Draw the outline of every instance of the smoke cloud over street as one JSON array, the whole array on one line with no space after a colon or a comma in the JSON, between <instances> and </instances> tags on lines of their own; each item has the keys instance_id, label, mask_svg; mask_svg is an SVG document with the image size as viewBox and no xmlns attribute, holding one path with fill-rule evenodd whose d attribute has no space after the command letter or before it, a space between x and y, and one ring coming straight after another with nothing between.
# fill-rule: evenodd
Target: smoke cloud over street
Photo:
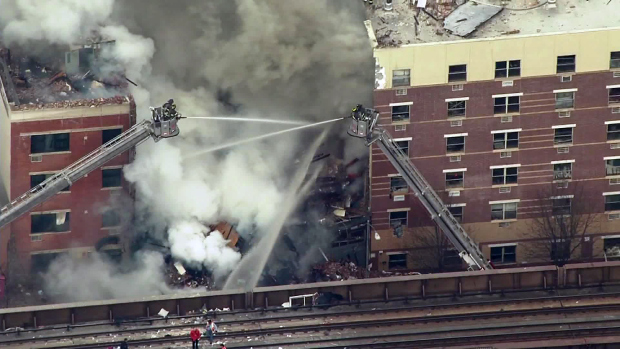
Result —
<instances>
[{"instance_id":1,"label":"smoke cloud over street","mask_svg":"<svg viewBox=\"0 0 620 349\"><path fill-rule=\"evenodd\" d=\"M19 45L37 52L47 44L64 45L79 43L93 30L117 43L104 53L111 71L121 70L139 86L130 88L138 109L138 119L150 118L148 106L160 104L173 97L183 116L230 116L232 104L242 106L234 112L240 116L314 122L345 116L353 104L371 102L374 74L374 63L363 23L365 13L362 2L357 0L280 1L276 0L88 0L48 0L41 2L26 0L3 0L0 15L0 38L8 45ZM205 268L223 278L239 264L242 255L230 248L220 233L208 233L210 224L228 220L244 236L265 237L291 204L287 191L295 171L290 167L316 139L324 128L285 135L186 160L184 156L220 144L286 128L291 126L186 119L179 122L182 136L156 143L147 142L138 147L135 161L125 168L125 178L136 186L136 230L148 230L170 247L172 257L196 268ZM129 284L142 283L143 295L168 291L154 271L164 263L150 256L129 273L106 273L93 284L103 290L115 289L107 286L130 280ZM101 268L98 260L86 266L77 266L65 261L53 264L51 271L72 280L87 274L88 268ZM77 300L87 299L89 293L69 281L50 281L47 285L55 292ZM141 295L136 291L94 293L97 298ZM347 155L356 156L357 148L347 146ZM228 91L230 98L222 98Z\"/></svg>"}]
</instances>

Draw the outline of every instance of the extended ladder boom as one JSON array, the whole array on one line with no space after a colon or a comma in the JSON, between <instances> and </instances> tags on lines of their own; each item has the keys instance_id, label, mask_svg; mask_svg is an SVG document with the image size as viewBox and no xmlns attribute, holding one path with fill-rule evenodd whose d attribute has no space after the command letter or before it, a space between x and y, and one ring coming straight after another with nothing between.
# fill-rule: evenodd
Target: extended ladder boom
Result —
<instances>
[{"instance_id":1,"label":"extended ladder boom","mask_svg":"<svg viewBox=\"0 0 620 349\"><path fill-rule=\"evenodd\" d=\"M18 218L40 204L45 202L64 189L91 172L99 168L122 153L131 149L151 137L157 142L161 139L173 137L179 134L179 130L176 124L181 115L176 113L173 118L167 117L162 117L162 107L152 108L153 120L145 120L137 124L113 139L69 166L28 191L0 209L0 228Z\"/></svg>"},{"instance_id":2,"label":"extended ladder boom","mask_svg":"<svg viewBox=\"0 0 620 349\"><path fill-rule=\"evenodd\" d=\"M359 106L354 109L352 125L348 132L352 136L366 139L369 147L375 142L406 182L413 192L430 214L432 218L459 252L460 257L473 269L479 270L492 269L491 265L487 262L477 245L468 235L446 206L413 164L410 159L397 145L391 136L386 130L375 127L378 120L378 113L374 110Z\"/></svg>"}]
</instances>

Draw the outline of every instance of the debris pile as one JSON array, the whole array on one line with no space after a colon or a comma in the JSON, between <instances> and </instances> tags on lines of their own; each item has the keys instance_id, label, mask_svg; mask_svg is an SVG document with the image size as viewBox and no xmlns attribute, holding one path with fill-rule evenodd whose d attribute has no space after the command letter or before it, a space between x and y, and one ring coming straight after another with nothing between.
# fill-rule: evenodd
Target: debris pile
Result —
<instances>
[{"instance_id":1,"label":"debris pile","mask_svg":"<svg viewBox=\"0 0 620 349\"><path fill-rule=\"evenodd\" d=\"M317 281L333 281L350 280L371 278L398 276L413 275L421 275L417 272L400 272L372 271L368 271L352 262L328 262L314 266L313 271L316 277Z\"/></svg>"},{"instance_id":2,"label":"debris pile","mask_svg":"<svg viewBox=\"0 0 620 349\"><path fill-rule=\"evenodd\" d=\"M192 271L181 273L174 263L168 266L166 271L167 281L168 284L174 287L183 288L205 288L209 290L213 289L214 285L213 281L210 276L206 271Z\"/></svg>"},{"instance_id":3,"label":"debris pile","mask_svg":"<svg viewBox=\"0 0 620 349\"><path fill-rule=\"evenodd\" d=\"M115 97L88 99L69 100L53 102L41 103L37 102L37 103L20 104L19 106L12 107L12 110L22 111L24 110L47 109L75 108L78 107L92 107L90 108L99 107L105 105L115 105L129 103L128 97L124 96L115 96Z\"/></svg>"}]
</instances>

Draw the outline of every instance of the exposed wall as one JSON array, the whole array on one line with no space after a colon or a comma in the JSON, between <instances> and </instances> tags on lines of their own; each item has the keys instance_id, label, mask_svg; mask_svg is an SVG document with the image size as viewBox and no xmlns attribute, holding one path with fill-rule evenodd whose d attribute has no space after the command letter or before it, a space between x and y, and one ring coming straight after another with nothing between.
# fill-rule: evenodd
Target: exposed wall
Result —
<instances>
[{"instance_id":1,"label":"exposed wall","mask_svg":"<svg viewBox=\"0 0 620 349\"><path fill-rule=\"evenodd\" d=\"M620 28L613 28L558 34L551 34L524 36L508 36L486 39L480 39L410 45L394 48L375 49L375 55L380 65L386 69L387 87L392 87L392 71L396 69L411 69L411 86L435 85L448 83L448 69L449 65L467 64L467 82L481 81L494 79L494 65L496 61L521 60L521 77L530 77L556 74L556 58L561 55L576 55L576 73L600 71L609 69L609 52L620 51Z\"/></svg>"},{"instance_id":2,"label":"exposed wall","mask_svg":"<svg viewBox=\"0 0 620 349\"><path fill-rule=\"evenodd\" d=\"M10 148L10 108L2 82L0 79L0 97L1 101L0 110L0 206L4 206L8 201L10 194L10 163L11 159Z\"/></svg>"}]
</instances>

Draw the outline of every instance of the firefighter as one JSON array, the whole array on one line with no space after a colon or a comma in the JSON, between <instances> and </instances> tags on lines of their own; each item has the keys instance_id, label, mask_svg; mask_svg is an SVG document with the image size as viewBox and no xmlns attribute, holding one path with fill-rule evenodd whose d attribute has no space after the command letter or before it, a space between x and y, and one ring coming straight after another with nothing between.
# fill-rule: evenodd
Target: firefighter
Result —
<instances>
[{"instance_id":1,"label":"firefighter","mask_svg":"<svg viewBox=\"0 0 620 349\"><path fill-rule=\"evenodd\" d=\"M363 106L360 104L356 105L352 110L352 118L356 120L362 120Z\"/></svg>"},{"instance_id":2,"label":"firefighter","mask_svg":"<svg viewBox=\"0 0 620 349\"><path fill-rule=\"evenodd\" d=\"M170 120L176 118L177 114L176 109L176 104L175 104L173 99L169 99L163 106L164 119L166 120Z\"/></svg>"}]
</instances>

